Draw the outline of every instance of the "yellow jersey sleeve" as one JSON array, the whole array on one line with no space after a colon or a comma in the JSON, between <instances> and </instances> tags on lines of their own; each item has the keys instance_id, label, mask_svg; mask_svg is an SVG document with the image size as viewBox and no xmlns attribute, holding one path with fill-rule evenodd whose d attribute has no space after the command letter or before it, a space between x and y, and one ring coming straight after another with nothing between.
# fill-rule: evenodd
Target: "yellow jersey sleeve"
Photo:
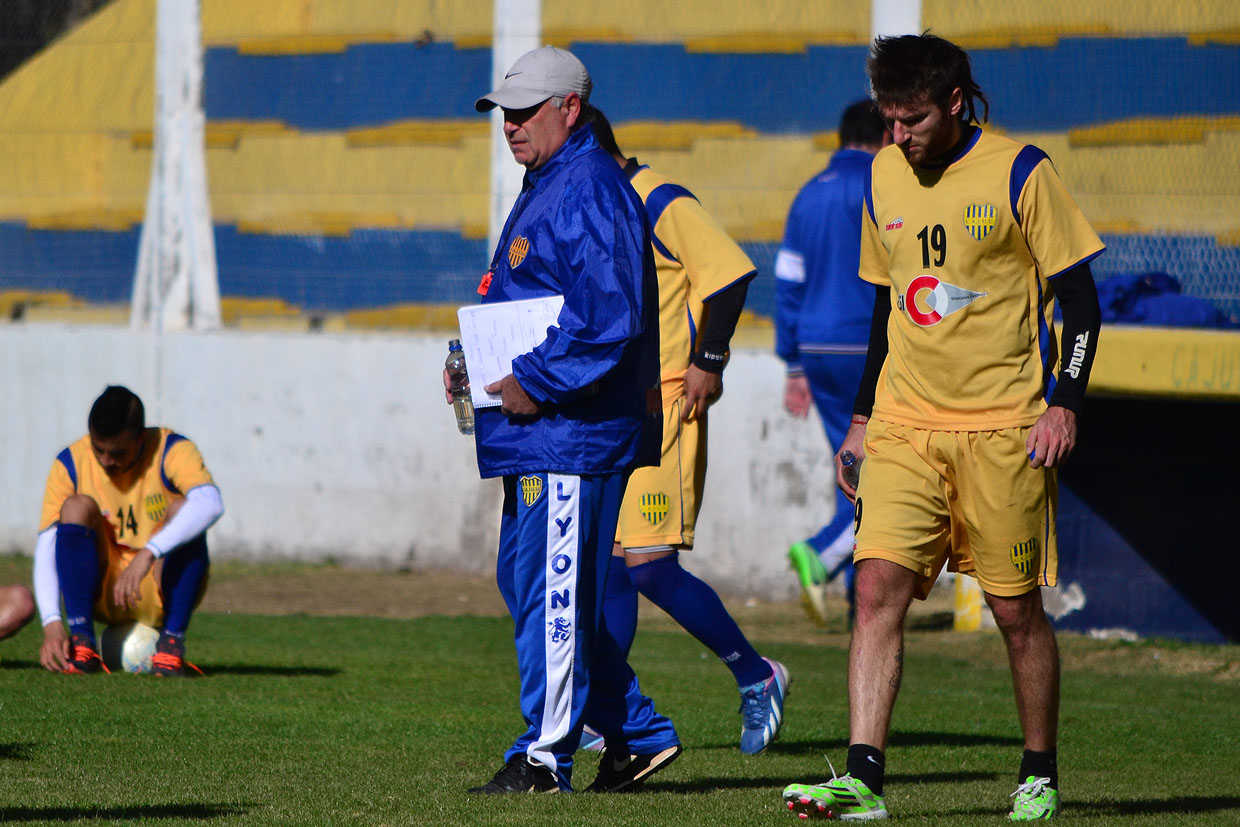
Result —
<instances>
[{"instance_id":1,"label":"yellow jersey sleeve","mask_svg":"<svg viewBox=\"0 0 1240 827\"><path fill-rule=\"evenodd\" d=\"M65 501L76 492L76 486L62 459L58 457L53 463L47 478L39 528L40 533L58 522L61 509Z\"/></svg>"},{"instance_id":2,"label":"yellow jersey sleeve","mask_svg":"<svg viewBox=\"0 0 1240 827\"><path fill-rule=\"evenodd\" d=\"M684 268L692 297L702 302L755 271L752 261L693 196L678 197L670 202L659 217L653 229L657 239Z\"/></svg>"},{"instance_id":3,"label":"yellow jersey sleeve","mask_svg":"<svg viewBox=\"0 0 1240 827\"><path fill-rule=\"evenodd\" d=\"M1032 255L1044 277L1052 278L1092 258L1104 250L1104 245L1058 177L1049 159L1044 156L1028 177L1017 201L1018 218Z\"/></svg>"},{"instance_id":4,"label":"yellow jersey sleeve","mask_svg":"<svg viewBox=\"0 0 1240 827\"><path fill-rule=\"evenodd\" d=\"M172 490L179 492L182 496L195 487L206 484L215 484L197 447L188 439L171 434L168 439L172 444L168 446L163 459L162 473L171 485Z\"/></svg>"}]
</instances>

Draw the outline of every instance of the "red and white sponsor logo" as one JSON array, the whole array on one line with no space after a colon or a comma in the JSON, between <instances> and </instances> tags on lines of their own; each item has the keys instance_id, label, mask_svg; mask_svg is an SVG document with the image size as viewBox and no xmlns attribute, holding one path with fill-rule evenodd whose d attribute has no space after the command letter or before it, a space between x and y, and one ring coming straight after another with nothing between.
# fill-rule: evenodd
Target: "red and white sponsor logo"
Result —
<instances>
[{"instance_id":1,"label":"red and white sponsor logo","mask_svg":"<svg viewBox=\"0 0 1240 827\"><path fill-rule=\"evenodd\" d=\"M935 325L945 317L960 310L986 294L969 290L945 283L930 275L923 275L912 279L900 302L912 321L920 326L927 327Z\"/></svg>"},{"instance_id":2,"label":"red and white sponsor logo","mask_svg":"<svg viewBox=\"0 0 1240 827\"><path fill-rule=\"evenodd\" d=\"M885 225L885 231L891 231L899 229L903 227L903 221L902 216L889 223Z\"/></svg>"}]
</instances>

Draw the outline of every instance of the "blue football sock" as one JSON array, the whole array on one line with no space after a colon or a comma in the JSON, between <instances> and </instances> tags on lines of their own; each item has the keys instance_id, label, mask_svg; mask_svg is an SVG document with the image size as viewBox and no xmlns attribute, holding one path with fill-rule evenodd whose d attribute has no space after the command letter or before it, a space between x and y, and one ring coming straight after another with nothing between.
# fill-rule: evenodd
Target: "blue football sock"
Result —
<instances>
[{"instance_id":1,"label":"blue football sock","mask_svg":"<svg viewBox=\"0 0 1240 827\"><path fill-rule=\"evenodd\" d=\"M55 545L55 564L70 634L84 639L89 642L92 648L97 649L93 619L93 604L100 585L101 574L96 532L87 526L69 523L62 523L57 526Z\"/></svg>"},{"instance_id":2,"label":"blue football sock","mask_svg":"<svg viewBox=\"0 0 1240 827\"><path fill-rule=\"evenodd\" d=\"M603 619L608 630L627 660L636 633L638 602L638 593L634 586L622 556L612 556L609 563L603 607Z\"/></svg>"},{"instance_id":3,"label":"blue football sock","mask_svg":"<svg viewBox=\"0 0 1240 827\"><path fill-rule=\"evenodd\" d=\"M191 615L202 589L209 567L209 560L205 535L201 535L170 552L164 559L161 581L165 616L163 631L176 637L183 637L188 627Z\"/></svg>"},{"instance_id":4,"label":"blue football sock","mask_svg":"<svg viewBox=\"0 0 1240 827\"><path fill-rule=\"evenodd\" d=\"M772 669L751 646L712 588L680 566L677 553L663 558L631 567L629 572L638 591L662 609L724 662L732 672L739 686L744 687L768 679L772 674Z\"/></svg>"}]
</instances>

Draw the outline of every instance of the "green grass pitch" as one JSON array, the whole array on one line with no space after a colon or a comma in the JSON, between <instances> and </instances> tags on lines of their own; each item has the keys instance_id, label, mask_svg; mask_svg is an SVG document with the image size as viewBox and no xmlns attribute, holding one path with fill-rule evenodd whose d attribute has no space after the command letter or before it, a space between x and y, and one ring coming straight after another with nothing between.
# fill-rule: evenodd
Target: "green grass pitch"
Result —
<instances>
[{"instance_id":1,"label":"green grass pitch","mask_svg":"<svg viewBox=\"0 0 1240 827\"><path fill-rule=\"evenodd\" d=\"M783 737L763 756L738 754L738 698L729 674L692 639L664 622L644 618L632 659L645 688L677 723L687 752L639 794L473 797L463 792L499 769L502 751L520 729L511 624L504 618L440 617L406 620L357 617L263 616L202 612L194 619L189 655L209 676L182 681L125 675L74 677L49 674L37 665L37 623L0 645L0 822L17 823L414 825L431 824L636 825L746 825L799 823L782 805L779 792L788 782L821 780L830 756L841 773L846 746L845 635L811 633L798 616L783 622L741 620L761 650L786 662L794 676ZM1240 823L1240 648L1116 643L1063 635L1064 667L1060 760L1064 818L1091 825ZM1021 748L1003 647L995 634L914 631L909 634L904 681L888 755L888 807L899 822L944 825L1003 824ZM594 777L596 755L579 752L575 781L582 788Z\"/></svg>"}]
</instances>

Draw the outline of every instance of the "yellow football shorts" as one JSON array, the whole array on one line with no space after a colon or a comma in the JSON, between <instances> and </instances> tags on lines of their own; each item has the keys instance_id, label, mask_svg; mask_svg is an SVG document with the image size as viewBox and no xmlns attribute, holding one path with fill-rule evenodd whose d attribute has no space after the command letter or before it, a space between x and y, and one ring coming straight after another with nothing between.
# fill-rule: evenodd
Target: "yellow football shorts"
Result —
<instances>
[{"instance_id":1,"label":"yellow football shorts","mask_svg":"<svg viewBox=\"0 0 1240 827\"><path fill-rule=\"evenodd\" d=\"M616 539L625 549L664 545L692 547L695 526L704 488L707 454L707 422L705 417L698 417L688 422L682 422L683 395L671 400L663 399L663 439L660 465L638 468L630 476L621 506Z\"/></svg>"},{"instance_id":2,"label":"yellow football shorts","mask_svg":"<svg viewBox=\"0 0 1240 827\"><path fill-rule=\"evenodd\" d=\"M1040 585L1055 586L1057 573L1056 509L1058 480L1054 469L1031 468L1025 448L1029 427L986 431L932 431L871 419L865 437L866 455L857 492L855 560L874 558L889 560L922 575L917 597L926 597L945 562L950 570L974 575L985 592L999 596L1019 596Z\"/></svg>"},{"instance_id":3,"label":"yellow football shorts","mask_svg":"<svg viewBox=\"0 0 1240 827\"><path fill-rule=\"evenodd\" d=\"M160 584L163 560L159 558L140 582L140 596L137 605L125 609L115 603L113 592L117 580L139 550L117 544L110 532L101 532L99 540L101 563L104 567L101 592L95 601L93 612L95 620L108 625L136 621L157 629L162 628L164 617L164 609ZM195 602L195 606L199 605L205 593L207 583L206 578Z\"/></svg>"}]
</instances>

